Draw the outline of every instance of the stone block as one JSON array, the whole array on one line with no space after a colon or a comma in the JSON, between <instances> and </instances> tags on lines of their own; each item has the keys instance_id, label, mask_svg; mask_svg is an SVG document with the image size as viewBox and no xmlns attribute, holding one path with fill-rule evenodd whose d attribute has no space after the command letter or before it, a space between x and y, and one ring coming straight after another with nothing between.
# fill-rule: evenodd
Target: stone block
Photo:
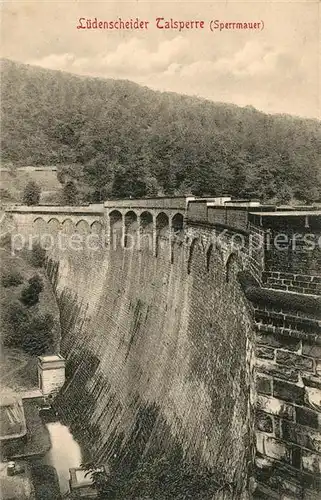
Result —
<instances>
[{"instance_id":1,"label":"stone block","mask_svg":"<svg viewBox=\"0 0 321 500\"><path fill-rule=\"evenodd\" d=\"M256 356L260 358L266 359L273 360L275 355L275 350L272 348L259 346L259 347L256 348Z\"/></svg>"},{"instance_id":2,"label":"stone block","mask_svg":"<svg viewBox=\"0 0 321 500\"><path fill-rule=\"evenodd\" d=\"M263 434L260 432L256 432L256 451L262 455L266 454L265 453L264 446L264 434Z\"/></svg>"},{"instance_id":3,"label":"stone block","mask_svg":"<svg viewBox=\"0 0 321 500\"><path fill-rule=\"evenodd\" d=\"M257 403L256 405L258 410L261 410L267 413L288 419L293 421L294 413L294 408L293 406L278 399L277 398L260 395L258 395L257 399Z\"/></svg>"},{"instance_id":4,"label":"stone block","mask_svg":"<svg viewBox=\"0 0 321 500\"><path fill-rule=\"evenodd\" d=\"M291 450L289 446L285 443L274 438L269 436L265 436L264 441L264 449L265 453L268 457L276 459L281 461L290 462L291 454Z\"/></svg>"},{"instance_id":5,"label":"stone block","mask_svg":"<svg viewBox=\"0 0 321 500\"><path fill-rule=\"evenodd\" d=\"M315 388L317 387L306 386L305 389L306 395L305 399L307 404L314 409L318 411L321 411L321 389Z\"/></svg>"},{"instance_id":6,"label":"stone block","mask_svg":"<svg viewBox=\"0 0 321 500\"><path fill-rule=\"evenodd\" d=\"M302 348L302 354L308 356L321 360L321 346L311 344L304 342L303 341Z\"/></svg>"},{"instance_id":7,"label":"stone block","mask_svg":"<svg viewBox=\"0 0 321 500\"><path fill-rule=\"evenodd\" d=\"M272 394L272 380L268 378L257 375L256 380L256 384L257 392L260 393L270 395Z\"/></svg>"},{"instance_id":8,"label":"stone block","mask_svg":"<svg viewBox=\"0 0 321 500\"><path fill-rule=\"evenodd\" d=\"M279 365L272 363L267 363L265 364L261 363L257 360L258 367L257 368L260 372L270 376L279 378L288 381L294 382L298 382L299 378L299 370L283 365Z\"/></svg>"},{"instance_id":9,"label":"stone block","mask_svg":"<svg viewBox=\"0 0 321 500\"><path fill-rule=\"evenodd\" d=\"M304 388L288 382L284 381L274 380L273 389L273 396L281 399L287 401L300 405L304 405L304 400L305 392Z\"/></svg>"},{"instance_id":10,"label":"stone block","mask_svg":"<svg viewBox=\"0 0 321 500\"><path fill-rule=\"evenodd\" d=\"M263 331L257 334L257 343L272 347L282 347L287 350L298 351L301 346L300 340L292 337L286 337L281 334L277 333L273 333L275 329L274 329L272 325L263 325L267 327L271 326L271 333L260 333Z\"/></svg>"},{"instance_id":11,"label":"stone block","mask_svg":"<svg viewBox=\"0 0 321 500\"><path fill-rule=\"evenodd\" d=\"M296 407L295 410L296 418L296 422L300 424L301 425L309 427L316 429L321 429L321 415L314 411L303 407Z\"/></svg>"},{"instance_id":12,"label":"stone block","mask_svg":"<svg viewBox=\"0 0 321 500\"><path fill-rule=\"evenodd\" d=\"M302 447L321 453L321 435L316 431L300 425L299 424L283 420L281 425L282 431L282 439L286 441L292 442Z\"/></svg>"},{"instance_id":13,"label":"stone block","mask_svg":"<svg viewBox=\"0 0 321 500\"><path fill-rule=\"evenodd\" d=\"M306 450L302 450L302 466L304 470L310 473L315 474L320 474L321 472L321 455L313 453L310 453L310 452Z\"/></svg>"},{"instance_id":14,"label":"stone block","mask_svg":"<svg viewBox=\"0 0 321 500\"><path fill-rule=\"evenodd\" d=\"M273 431L273 424L272 417L261 411L257 411L256 414L256 426L258 430L268 433L272 433Z\"/></svg>"},{"instance_id":15,"label":"stone block","mask_svg":"<svg viewBox=\"0 0 321 500\"><path fill-rule=\"evenodd\" d=\"M312 359L307 357L301 356L288 351L278 349L276 353L276 359L277 363L282 364L303 370L312 372L314 367Z\"/></svg>"}]
</instances>

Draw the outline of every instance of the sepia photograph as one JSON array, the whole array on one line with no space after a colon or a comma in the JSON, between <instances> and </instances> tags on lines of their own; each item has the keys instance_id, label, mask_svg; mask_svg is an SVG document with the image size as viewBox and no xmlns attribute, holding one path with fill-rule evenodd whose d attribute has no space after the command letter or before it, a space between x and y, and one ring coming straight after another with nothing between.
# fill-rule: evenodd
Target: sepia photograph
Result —
<instances>
[{"instance_id":1,"label":"sepia photograph","mask_svg":"<svg viewBox=\"0 0 321 500\"><path fill-rule=\"evenodd\" d=\"M14 500L321 500L321 5L319 0L92 0L2 0L1 5L0 174L0 499Z\"/></svg>"}]
</instances>

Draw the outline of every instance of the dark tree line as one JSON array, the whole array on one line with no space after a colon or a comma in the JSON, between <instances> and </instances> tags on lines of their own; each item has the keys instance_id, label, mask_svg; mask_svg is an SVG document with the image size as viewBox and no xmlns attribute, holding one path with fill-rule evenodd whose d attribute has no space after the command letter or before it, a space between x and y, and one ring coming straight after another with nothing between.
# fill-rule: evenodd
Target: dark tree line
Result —
<instances>
[{"instance_id":1,"label":"dark tree line","mask_svg":"<svg viewBox=\"0 0 321 500\"><path fill-rule=\"evenodd\" d=\"M215 195L226 193L240 197L254 197L263 200L286 202L292 199L312 202L320 200L321 186L321 124L317 121L282 115L266 115L249 106L245 108L169 93L159 93L129 82L76 77L72 75L22 65L5 61L2 82L2 141L3 161L21 165L60 165L59 178L64 187L63 195L67 201L72 199L96 201L110 197L127 197L182 194Z\"/></svg>"}]
</instances>

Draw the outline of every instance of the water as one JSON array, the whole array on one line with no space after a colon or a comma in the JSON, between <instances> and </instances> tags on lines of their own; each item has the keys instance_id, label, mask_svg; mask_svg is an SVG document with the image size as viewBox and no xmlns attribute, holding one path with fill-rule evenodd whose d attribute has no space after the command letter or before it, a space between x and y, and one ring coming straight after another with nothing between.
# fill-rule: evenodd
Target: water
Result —
<instances>
[{"instance_id":1,"label":"water","mask_svg":"<svg viewBox=\"0 0 321 500\"><path fill-rule=\"evenodd\" d=\"M58 422L53 422L45 424L50 434L51 443L52 445L50 449L43 458L42 463L45 465L49 465L55 468L58 476L60 489L62 494L66 493L69 489L69 468L79 467L82 462L82 455L80 446L74 439L68 427Z\"/></svg>"}]
</instances>

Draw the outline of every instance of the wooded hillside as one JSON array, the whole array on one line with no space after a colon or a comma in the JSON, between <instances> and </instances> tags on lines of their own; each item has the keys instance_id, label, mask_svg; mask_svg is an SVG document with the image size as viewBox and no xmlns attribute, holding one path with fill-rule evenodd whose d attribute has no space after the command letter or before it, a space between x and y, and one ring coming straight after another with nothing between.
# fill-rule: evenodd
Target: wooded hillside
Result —
<instances>
[{"instance_id":1,"label":"wooded hillside","mask_svg":"<svg viewBox=\"0 0 321 500\"><path fill-rule=\"evenodd\" d=\"M74 178L83 197L89 200L97 200L113 196L117 197L162 194L218 194L227 193L240 197L257 197L263 200L287 201L292 198L309 202L320 200L321 189L321 124L317 121L282 115L267 115L249 107L244 108L171 93L160 93L127 81L82 77L20 64L4 60L2 66L2 162L17 165L69 165L58 173L61 182Z\"/></svg>"}]
</instances>

